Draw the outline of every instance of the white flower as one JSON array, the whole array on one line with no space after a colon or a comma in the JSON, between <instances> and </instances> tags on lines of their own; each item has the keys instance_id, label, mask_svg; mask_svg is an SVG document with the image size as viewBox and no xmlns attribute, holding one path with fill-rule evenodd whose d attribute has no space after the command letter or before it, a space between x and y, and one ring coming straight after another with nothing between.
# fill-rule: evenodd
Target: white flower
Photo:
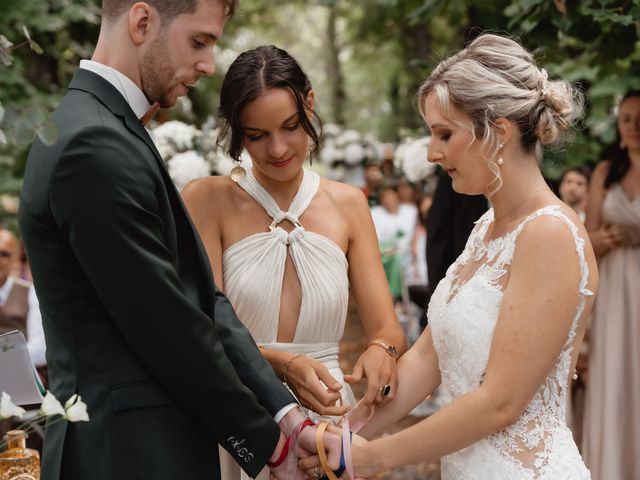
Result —
<instances>
[{"instance_id":1,"label":"white flower","mask_svg":"<svg viewBox=\"0 0 640 480\"><path fill-rule=\"evenodd\" d=\"M168 167L169 173L179 191L188 183L197 178L204 177L210 175L209 166L205 159L199 155L194 151L189 151L175 155L168 163Z\"/></svg>"},{"instance_id":2,"label":"white flower","mask_svg":"<svg viewBox=\"0 0 640 480\"><path fill-rule=\"evenodd\" d=\"M172 156L176 154L176 151L174 147L167 139L161 137L156 139L156 147L161 156L165 161L165 162L169 160Z\"/></svg>"},{"instance_id":3,"label":"white flower","mask_svg":"<svg viewBox=\"0 0 640 480\"><path fill-rule=\"evenodd\" d=\"M3 391L0 400L0 419L4 419L16 416L20 418L26 411L22 408L17 406L11 402L11 397Z\"/></svg>"},{"instance_id":4,"label":"white flower","mask_svg":"<svg viewBox=\"0 0 640 480\"><path fill-rule=\"evenodd\" d=\"M341 134L341 128L339 125L332 123L325 123L322 128L323 132L323 136L326 138L334 138Z\"/></svg>"},{"instance_id":5,"label":"white flower","mask_svg":"<svg viewBox=\"0 0 640 480\"><path fill-rule=\"evenodd\" d=\"M87 405L81 401L81 397L77 396L75 402L68 406L64 415L64 418L71 422L89 421L89 417L87 411ZM69 404L71 399L66 403ZM76 397L76 394L72 398Z\"/></svg>"},{"instance_id":6,"label":"white flower","mask_svg":"<svg viewBox=\"0 0 640 480\"><path fill-rule=\"evenodd\" d=\"M344 131L336 140L337 146L345 146L352 143L361 143L361 133L355 130L350 129Z\"/></svg>"},{"instance_id":7,"label":"white flower","mask_svg":"<svg viewBox=\"0 0 640 480\"><path fill-rule=\"evenodd\" d=\"M157 143L163 143L173 145L177 151L183 151L192 149L194 146L194 141L201 133L197 128L179 121L168 121L153 129L153 133L156 138Z\"/></svg>"},{"instance_id":8,"label":"white flower","mask_svg":"<svg viewBox=\"0 0 640 480\"><path fill-rule=\"evenodd\" d=\"M417 182L423 180L434 172L436 167L435 164L427 161L427 154L430 137L425 137L420 139L415 140L405 143L398 148L396 155L401 163L402 169L407 179L411 182Z\"/></svg>"},{"instance_id":9,"label":"white flower","mask_svg":"<svg viewBox=\"0 0 640 480\"><path fill-rule=\"evenodd\" d=\"M336 159L337 151L333 142L325 142L322 147L319 154L319 158L322 163L330 167L332 166Z\"/></svg>"},{"instance_id":10,"label":"white flower","mask_svg":"<svg viewBox=\"0 0 640 480\"><path fill-rule=\"evenodd\" d=\"M350 143L345 147L344 152L344 161L347 166L355 166L361 164L365 156L365 152L362 144L358 143Z\"/></svg>"},{"instance_id":11,"label":"white flower","mask_svg":"<svg viewBox=\"0 0 640 480\"><path fill-rule=\"evenodd\" d=\"M77 394L73 394L65 403L64 409L67 409L77 401L78 396Z\"/></svg>"},{"instance_id":12,"label":"white flower","mask_svg":"<svg viewBox=\"0 0 640 480\"><path fill-rule=\"evenodd\" d=\"M44 416L65 415L65 410L61 404L51 392L47 391L44 399L41 405L40 410Z\"/></svg>"}]
</instances>

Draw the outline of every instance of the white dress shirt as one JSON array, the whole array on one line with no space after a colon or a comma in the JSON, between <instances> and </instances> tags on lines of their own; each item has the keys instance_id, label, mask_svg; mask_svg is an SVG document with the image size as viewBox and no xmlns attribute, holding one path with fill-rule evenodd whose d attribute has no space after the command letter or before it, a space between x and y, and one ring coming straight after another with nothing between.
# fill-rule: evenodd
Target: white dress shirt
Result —
<instances>
[{"instance_id":1,"label":"white dress shirt","mask_svg":"<svg viewBox=\"0 0 640 480\"><path fill-rule=\"evenodd\" d=\"M46 347L41 315L39 308L39 303L33 285L30 285L28 295L28 310L26 322L27 340L27 346L32 361L36 367L46 366ZM8 277L6 282L0 288L0 305L4 305L7 300L15 282L12 277Z\"/></svg>"},{"instance_id":2,"label":"white dress shirt","mask_svg":"<svg viewBox=\"0 0 640 480\"><path fill-rule=\"evenodd\" d=\"M135 114L137 118L142 118L151 106L144 93L137 84L124 74L113 68L91 60L80 60L80 68L88 70L100 76L113 85L124 98Z\"/></svg>"}]
</instances>

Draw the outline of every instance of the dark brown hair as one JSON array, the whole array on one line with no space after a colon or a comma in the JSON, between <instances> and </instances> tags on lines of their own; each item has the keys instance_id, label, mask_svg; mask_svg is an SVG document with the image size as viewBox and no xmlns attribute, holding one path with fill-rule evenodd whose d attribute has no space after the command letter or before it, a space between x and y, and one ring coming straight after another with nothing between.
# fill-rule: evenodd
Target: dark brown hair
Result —
<instances>
[{"instance_id":1,"label":"dark brown hair","mask_svg":"<svg viewBox=\"0 0 640 480\"><path fill-rule=\"evenodd\" d=\"M606 147L603 151L602 156L603 160L609 160L611 163L607 177L606 177L604 186L607 189L616 183L619 183L627 173L630 167L630 160L628 148L621 148L621 137L620 132L617 128L617 137L615 142ZM640 98L640 90L631 90L624 96L619 105L620 107L628 98Z\"/></svg>"},{"instance_id":2,"label":"dark brown hair","mask_svg":"<svg viewBox=\"0 0 640 480\"><path fill-rule=\"evenodd\" d=\"M255 48L239 55L229 68L223 82L221 90L219 115L222 121L218 144L225 145L230 156L235 160L239 160L243 147L244 133L240 119L243 107L255 99L266 90L274 88L286 89L291 93L297 106L301 126L312 140L312 155L318 150L321 131L321 120L307 102L308 95L312 88L310 81L296 60L285 51L272 45ZM319 126L320 135L311 120L315 119Z\"/></svg>"},{"instance_id":3,"label":"dark brown hair","mask_svg":"<svg viewBox=\"0 0 640 480\"><path fill-rule=\"evenodd\" d=\"M159 12L161 19L163 25L169 23L177 16L184 13L191 13L195 12L199 1L212 1L210 0L145 0L148 4L152 6ZM135 0L102 0L102 14L103 20L109 21L113 21L117 19L135 3ZM238 0L213 0L222 2L225 7L227 18L231 18L236 10L238 4Z\"/></svg>"}]
</instances>

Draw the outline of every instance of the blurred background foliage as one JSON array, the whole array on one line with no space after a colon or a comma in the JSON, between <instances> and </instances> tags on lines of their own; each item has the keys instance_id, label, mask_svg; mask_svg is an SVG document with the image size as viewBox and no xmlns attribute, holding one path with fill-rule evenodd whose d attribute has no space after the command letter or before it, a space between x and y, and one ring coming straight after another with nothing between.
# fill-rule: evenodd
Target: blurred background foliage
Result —
<instances>
[{"instance_id":1,"label":"blurred background foliage","mask_svg":"<svg viewBox=\"0 0 640 480\"><path fill-rule=\"evenodd\" d=\"M179 118L200 125L217 111L218 91L224 73L238 53L268 42L288 50L301 64L313 82L321 118L376 136L383 141L397 142L404 136L425 134L414 100L418 85L438 62L449 53L462 47L482 31L507 33L520 38L552 76L558 75L580 85L588 97L586 117L573 142L563 149L546 153L543 163L546 175L555 179L567 165L597 162L602 146L614 140L614 108L621 95L630 88L640 88L640 0L306 0L282 0L276 3L263 0L242 0L235 18L227 25L220 45L216 49L217 74L203 81L191 95L191 108L162 112L162 119ZM15 202L9 201L19 193L28 145L37 134L45 141L55 141L56 133L48 122L48 113L58 104L81 58L89 58L98 35L100 13L99 0L0 0L0 221L14 214Z\"/></svg>"}]
</instances>

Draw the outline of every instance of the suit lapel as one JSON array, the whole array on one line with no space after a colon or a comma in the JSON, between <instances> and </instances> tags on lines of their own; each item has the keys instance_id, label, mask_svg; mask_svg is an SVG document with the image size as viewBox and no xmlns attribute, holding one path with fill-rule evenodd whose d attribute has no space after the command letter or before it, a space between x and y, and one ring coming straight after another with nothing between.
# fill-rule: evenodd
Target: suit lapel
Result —
<instances>
[{"instance_id":1,"label":"suit lapel","mask_svg":"<svg viewBox=\"0 0 640 480\"><path fill-rule=\"evenodd\" d=\"M202 271L207 279L212 285L203 292L205 301L210 311L213 312L214 296L213 276L209 262L204 253L204 247L178 192L169 174L166 166L151 137L126 101L117 89L107 81L95 73L85 69L77 69L68 89L82 90L91 94L115 115L121 118L126 128L148 146L157 162L161 172L165 186L174 208L174 214L186 220L185 225L186 233L191 235L196 244L197 257Z\"/></svg>"}]
</instances>

